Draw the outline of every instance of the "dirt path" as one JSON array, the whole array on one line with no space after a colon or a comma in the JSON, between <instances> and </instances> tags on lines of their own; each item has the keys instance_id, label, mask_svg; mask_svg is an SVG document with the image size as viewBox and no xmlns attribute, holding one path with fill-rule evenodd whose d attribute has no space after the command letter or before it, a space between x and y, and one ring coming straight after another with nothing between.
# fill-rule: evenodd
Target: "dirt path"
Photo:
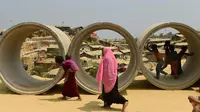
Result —
<instances>
[{"instance_id":1,"label":"dirt path","mask_svg":"<svg viewBox=\"0 0 200 112\"><path fill-rule=\"evenodd\" d=\"M55 87L51 90L45 95L18 95L11 92L11 91L4 87L4 86L1 82L0 85L0 111L2 112L6 111L7 112L120 112L121 105L112 105L113 109L109 109L105 110L100 107L103 103L99 100L97 100L97 95L91 95L86 93L81 90L81 94L83 99L83 101L62 101L57 99L61 96L60 93L62 86L59 85ZM179 90L175 91L167 90L161 90L157 88L152 85L142 76L138 76L135 81L126 91L122 93L129 101L128 112L191 112L192 107L191 106L187 99L188 94L189 95L195 95L195 96L199 95L199 93L191 89L185 90ZM194 89L198 89L195 86Z\"/></svg>"}]
</instances>

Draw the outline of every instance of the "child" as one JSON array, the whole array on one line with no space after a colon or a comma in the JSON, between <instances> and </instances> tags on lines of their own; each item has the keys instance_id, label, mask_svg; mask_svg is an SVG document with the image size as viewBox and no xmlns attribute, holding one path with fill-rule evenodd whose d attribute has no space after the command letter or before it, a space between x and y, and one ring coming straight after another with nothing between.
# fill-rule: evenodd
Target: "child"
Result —
<instances>
[{"instance_id":1,"label":"child","mask_svg":"<svg viewBox=\"0 0 200 112\"><path fill-rule=\"evenodd\" d=\"M157 45L156 44L152 44L151 47L151 48L150 50L148 45L147 43L147 48L145 48L151 52L154 52L154 54L156 58L157 62L156 69L156 77L155 78L159 79L160 75L160 73L162 73L166 75L167 73L163 71L162 67L164 63L163 59L160 53L157 48Z\"/></svg>"},{"instance_id":2,"label":"child","mask_svg":"<svg viewBox=\"0 0 200 112\"><path fill-rule=\"evenodd\" d=\"M189 53L185 53L187 50L188 49L187 46L183 46L182 45L181 50L178 54L178 74L182 74L183 73L181 65L181 60L184 55L189 56L193 56L194 54L194 52Z\"/></svg>"},{"instance_id":3,"label":"child","mask_svg":"<svg viewBox=\"0 0 200 112\"><path fill-rule=\"evenodd\" d=\"M64 60L62 56L57 56L56 55L55 60L58 65L63 67L64 71L64 79L65 77L64 86L62 92L63 97L61 98L64 100L68 99L66 97L70 98L74 97L78 97L77 101L78 100L82 100L80 96L78 91L78 87L76 83L75 74L79 69L75 62L73 61L69 55L67 55L65 56L66 60Z\"/></svg>"},{"instance_id":4,"label":"child","mask_svg":"<svg viewBox=\"0 0 200 112\"><path fill-rule=\"evenodd\" d=\"M165 59L164 57L165 62L164 66L161 68L164 69L168 66L167 65L171 64L170 63L169 56L169 51L170 41L165 41L164 47L165 51Z\"/></svg>"},{"instance_id":5,"label":"child","mask_svg":"<svg viewBox=\"0 0 200 112\"><path fill-rule=\"evenodd\" d=\"M171 62L172 72L173 73L172 76L173 74L175 78L178 78L178 55L176 51L174 51L175 49L176 48L172 45L170 45L169 48L170 52L169 53L169 58Z\"/></svg>"}]
</instances>

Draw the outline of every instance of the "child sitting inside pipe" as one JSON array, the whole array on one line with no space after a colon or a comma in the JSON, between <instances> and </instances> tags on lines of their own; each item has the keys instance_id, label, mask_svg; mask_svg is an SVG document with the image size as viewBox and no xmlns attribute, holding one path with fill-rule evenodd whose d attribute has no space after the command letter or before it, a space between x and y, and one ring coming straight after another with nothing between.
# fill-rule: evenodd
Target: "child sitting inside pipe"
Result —
<instances>
[{"instance_id":1,"label":"child sitting inside pipe","mask_svg":"<svg viewBox=\"0 0 200 112\"><path fill-rule=\"evenodd\" d=\"M183 73L182 67L181 64L181 59L182 59L184 55L189 56L193 56L194 54L194 52L186 53L187 49L188 49L187 46L183 46L182 45L181 50L178 54L178 73L179 75Z\"/></svg>"},{"instance_id":2,"label":"child sitting inside pipe","mask_svg":"<svg viewBox=\"0 0 200 112\"><path fill-rule=\"evenodd\" d=\"M146 49L151 52L153 52L155 56L157 61L156 70L156 77L154 78L159 79L160 75L160 73L162 73L166 75L167 73L163 71L162 66L163 68L164 62L163 58L157 48L157 45L156 44L152 44L150 47L152 48L150 50L148 43Z\"/></svg>"},{"instance_id":3,"label":"child sitting inside pipe","mask_svg":"<svg viewBox=\"0 0 200 112\"><path fill-rule=\"evenodd\" d=\"M172 73L174 74L172 74L177 80L178 76L178 55L176 51L175 52L175 48L174 45L170 45L169 48L170 52L169 53L169 58L171 63Z\"/></svg>"}]
</instances>

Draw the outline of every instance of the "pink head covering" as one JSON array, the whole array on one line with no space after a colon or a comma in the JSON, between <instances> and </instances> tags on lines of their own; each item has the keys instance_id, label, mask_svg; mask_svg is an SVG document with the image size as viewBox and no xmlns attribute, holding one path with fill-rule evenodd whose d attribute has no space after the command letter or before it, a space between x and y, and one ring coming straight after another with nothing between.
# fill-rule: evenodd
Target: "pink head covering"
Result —
<instances>
[{"instance_id":1,"label":"pink head covering","mask_svg":"<svg viewBox=\"0 0 200 112\"><path fill-rule=\"evenodd\" d=\"M104 55L104 56L101 60L100 64L99 65L98 71L96 77L97 82L98 80L98 88L100 92L102 87L102 83L104 84L104 88L106 93L110 92L113 88L116 82L117 76L117 61L114 55L109 47L104 47L103 51Z\"/></svg>"}]
</instances>

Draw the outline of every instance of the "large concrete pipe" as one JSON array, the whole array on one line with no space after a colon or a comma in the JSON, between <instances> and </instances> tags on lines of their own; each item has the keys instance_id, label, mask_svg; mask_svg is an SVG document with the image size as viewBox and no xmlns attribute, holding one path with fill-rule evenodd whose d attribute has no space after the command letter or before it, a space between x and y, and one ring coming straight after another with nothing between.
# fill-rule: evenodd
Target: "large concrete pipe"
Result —
<instances>
[{"instance_id":1,"label":"large concrete pipe","mask_svg":"<svg viewBox=\"0 0 200 112\"><path fill-rule=\"evenodd\" d=\"M90 93L94 94L98 94L99 93L97 87L97 82L92 76L88 75L82 67L81 63L80 62L80 57L79 53L81 46L82 43L87 37L89 35L95 31L100 30L104 30L104 29L108 30L112 30L118 33L125 38L129 46L131 53L131 57L129 65L127 69L123 74L119 76L119 82L118 87L119 85L119 91L122 91L128 87L132 82L137 73L138 68L140 64L140 56L138 47L136 41L128 31L118 25L106 22L101 22L99 23L95 23L90 25L85 28L79 33L75 36L70 45L69 49L69 53L76 62L80 68L80 71L76 73L76 78L79 86Z\"/></svg>"},{"instance_id":2,"label":"large concrete pipe","mask_svg":"<svg viewBox=\"0 0 200 112\"><path fill-rule=\"evenodd\" d=\"M200 71L199 67L200 59L200 53L198 48L200 48L200 37L198 33L198 32L189 26L181 23L171 22L167 23L163 23L152 25L151 27L147 28L139 40L140 46L139 45L140 51L143 51L145 45L149 37L150 36L157 31L162 29L165 28L172 28L178 31L182 34L183 34L187 41L189 46L189 51L193 51L195 53L194 56L190 57L188 57L183 67L183 69L184 73L180 75L179 79L174 79L169 75L166 77L162 77L158 80L154 78L155 74L147 69L144 65L145 64L141 64L141 69L143 73L149 82L158 87L164 89L171 89L169 90L177 89L183 89L188 87L192 85L199 80L200 76Z\"/></svg>"},{"instance_id":3,"label":"large concrete pipe","mask_svg":"<svg viewBox=\"0 0 200 112\"><path fill-rule=\"evenodd\" d=\"M26 23L21 23L12 27L5 32L0 42L0 69L2 82L9 88L13 91L20 94L39 94L44 92L48 90L53 87L53 86L59 82L63 75L63 70L61 69L58 71L57 76L53 79L49 81L44 81L36 79L32 77L25 71L20 60L20 54L21 48L23 43L27 37L29 35L38 30L43 30L50 34L56 41L59 47L60 52L61 54L60 55L64 56L67 52L71 41L70 41L69 37L60 30L52 26L50 26L38 23L32 22L28 22Z\"/></svg>"}]
</instances>

